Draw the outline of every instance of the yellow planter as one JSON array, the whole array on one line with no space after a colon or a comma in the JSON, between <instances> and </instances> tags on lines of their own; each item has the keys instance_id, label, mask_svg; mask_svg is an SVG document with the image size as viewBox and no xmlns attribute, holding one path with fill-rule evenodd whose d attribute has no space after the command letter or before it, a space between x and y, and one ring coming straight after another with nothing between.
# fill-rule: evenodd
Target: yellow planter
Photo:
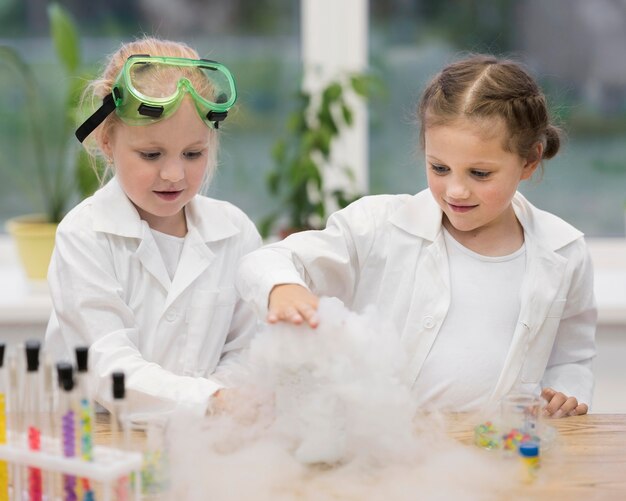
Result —
<instances>
[{"instance_id":1,"label":"yellow planter","mask_svg":"<svg viewBox=\"0 0 626 501\"><path fill-rule=\"evenodd\" d=\"M41 215L27 215L14 218L7 221L6 226L7 231L13 238L16 243L18 254L22 265L28 278L34 280L46 280L48 268L54 246L57 223L46 222L45 216Z\"/></svg>"}]
</instances>

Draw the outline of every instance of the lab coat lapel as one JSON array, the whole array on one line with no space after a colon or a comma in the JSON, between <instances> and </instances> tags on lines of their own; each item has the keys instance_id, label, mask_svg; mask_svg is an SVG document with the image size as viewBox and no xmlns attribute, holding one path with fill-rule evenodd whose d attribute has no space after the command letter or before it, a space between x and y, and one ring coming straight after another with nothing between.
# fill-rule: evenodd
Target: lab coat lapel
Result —
<instances>
[{"instance_id":1,"label":"lab coat lapel","mask_svg":"<svg viewBox=\"0 0 626 501\"><path fill-rule=\"evenodd\" d=\"M450 304L449 268L443 235L440 231L434 242L424 249L424 256L420 263L415 276L415 283L409 311L409 316L402 335L403 342L407 348L411 358L409 370L409 381L415 382L433 345ZM428 288L422 285L428 283Z\"/></svg>"},{"instance_id":2,"label":"lab coat lapel","mask_svg":"<svg viewBox=\"0 0 626 501\"><path fill-rule=\"evenodd\" d=\"M144 221L143 235L142 239L135 253L135 255L142 265L163 287L166 291L170 289L171 282L166 268L155 240L148 225Z\"/></svg>"},{"instance_id":3,"label":"lab coat lapel","mask_svg":"<svg viewBox=\"0 0 626 501\"><path fill-rule=\"evenodd\" d=\"M407 255L419 258L419 262L406 263L406 258L399 257L399 261L415 270L413 281L409 286L413 292L407 310L394 309L394 313L401 317L401 311L408 311L406 322L402 328L402 341L411 360L408 371L411 383L416 380L431 349L447 312L450 302L449 267L442 229L442 212L429 190L424 190L416 195L401 209L392 216L391 223L409 235L402 240ZM420 241L422 246L421 253L418 247ZM411 271L405 269L405 276Z\"/></svg>"},{"instance_id":4,"label":"lab coat lapel","mask_svg":"<svg viewBox=\"0 0 626 501\"><path fill-rule=\"evenodd\" d=\"M519 380L521 371L526 358L526 354L530 343L538 333L559 290L565 273L567 260L546 248L535 245L529 245L527 239L527 272L522 283L520 313L511 344L499 379L490 398L490 403L496 403L513 388Z\"/></svg>"},{"instance_id":5,"label":"lab coat lapel","mask_svg":"<svg viewBox=\"0 0 626 501\"><path fill-rule=\"evenodd\" d=\"M137 211L120 186L115 176L106 185L95 193L91 200L93 211L93 227L94 231L135 239L139 241L138 247L134 250L133 255L142 265L161 285L167 291L170 287L171 282L164 264L161 255L148 224L141 219Z\"/></svg>"},{"instance_id":6,"label":"lab coat lapel","mask_svg":"<svg viewBox=\"0 0 626 501\"><path fill-rule=\"evenodd\" d=\"M196 228L192 227L188 231L187 235L185 239L179 263L166 300L164 310L168 308L196 278L200 276L208 267L215 257L215 255L208 247Z\"/></svg>"}]
</instances>

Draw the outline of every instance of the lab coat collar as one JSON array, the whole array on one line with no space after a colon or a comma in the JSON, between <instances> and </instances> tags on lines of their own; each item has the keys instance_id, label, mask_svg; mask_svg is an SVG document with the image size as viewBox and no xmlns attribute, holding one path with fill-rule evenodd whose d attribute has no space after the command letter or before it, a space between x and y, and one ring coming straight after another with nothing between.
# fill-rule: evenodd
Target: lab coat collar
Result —
<instances>
[{"instance_id":1,"label":"lab coat collar","mask_svg":"<svg viewBox=\"0 0 626 501\"><path fill-rule=\"evenodd\" d=\"M512 202L515 213L523 228L526 234L532 235L532 240L536 242L547 251L557 251L583 236L583 233L556 216L552 214L539 209L530 204L524 196L518 192L514 197Z\"/></svg>"},{"instance_id":2,"label":"lab coat collar","mask_svg":"<svg viewBox=\"0 0 626 501\"><path fill-rule=\"evenodd\" d=\"M155 278L167 292L165 307L166 310L186 289L193 281L209 267L215 256L210 247L210 243L232 237L240 232L239 228L226 218L222 210L215 210L215 204L222 203L200 196L194 197L185 208L187 231L180 261L173 280L169 277L157 245L147 223L141 219L136 209L119 184L115 177L93 196L94 230L124 237L140 239L135 255L143 265Z\"/></svg>"},{"instance_id":3,"label":"lab coat collar","mask_svg":"<svg viewBox=\"0 0 626 501\"><path fill-rule=\"evenodd\" d=\"M552 251L557 251L582 236L581 232L563 221L558 217L534 207L521 193L517 192L514 197L512 202L515 213L526 233L532 235L534 240L547 250ZM391 216L390 222L401 229L413 235L429 241L434 242L441 231L443 213L428 188L418 193L414 196Z\"/></svg>"},{"instance_id":4,"label":"lab coat collar","mask_svg":"<svg viewBox=\"0 0 626 501\"><path fill-rule=\"evenodd\" d=\"M93 197L94 217L94 230L126 237L143 239L145 235L144 230L144 223L141 219L136 209L121 187L115 176L101 189L96 192ZM227 219L206 217L208 209L205 205L209 199L196 195L187 205L185 211L188 231L195 231L203 242L210 242L222 240L233 236L240 232L239 228Z\"/></svg>"},{"instance_id":5,"label":"lab coat collar","mask_svg":"<svg viewBox=\"0 0 626 501\"><path fill-rule=\"evenodd\" d=\"M93 195L92 205L93 209L93 228L95 231L133 238L143 238L143 226L139 215L136 209L130 200L123 191L116 178L114 177L102 188Z\"/></svg>"},{"instance_id":6,"label":"lab coat collar","mask_svg":"<svg viewBox=\"0 0 626 501\"><path fill-rule=\"evenodd\" d=\"M416 194L405 204L400 207L390 218L391 223L401 229L411 234L431 242L435 241L437 235L441 232L443 212L434 199L429 189L426 189Z\"/></svg>"}]
</instances>

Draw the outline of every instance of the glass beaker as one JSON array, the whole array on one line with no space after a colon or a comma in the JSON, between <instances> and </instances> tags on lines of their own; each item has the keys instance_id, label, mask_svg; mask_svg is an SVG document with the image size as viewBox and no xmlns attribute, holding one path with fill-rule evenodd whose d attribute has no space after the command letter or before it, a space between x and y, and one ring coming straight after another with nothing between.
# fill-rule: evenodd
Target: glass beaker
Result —
<instances>
[{"instance_id":1,"label":"glass beaker","mask_svg":"<svg viewBox=\"0 0 626 501\"><path fill-rule=\"evenodd\" d=\"M538 395L527 393L510 393L503 398L501 402L501 421L502 443L503 449L516 452L520 443L532 441L539 443L543 432L543 411L547 404L546 400Z\"/></svg>"}]
</instances>

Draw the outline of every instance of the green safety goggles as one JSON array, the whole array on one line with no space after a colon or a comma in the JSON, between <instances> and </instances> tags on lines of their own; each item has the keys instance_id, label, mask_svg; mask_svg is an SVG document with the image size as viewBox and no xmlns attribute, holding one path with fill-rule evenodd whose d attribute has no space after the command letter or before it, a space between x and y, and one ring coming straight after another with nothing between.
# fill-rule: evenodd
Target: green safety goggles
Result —
<instances>
[{"instance_id":1,"label":"green safety goggles","mask_svg":"<svg viewBox=\"0 0 626 501\"><path fill-rule=\"evenodd\" d=\"M91 115L76 131L76 137L81 142L103 122L110 113L114 111L122 121L130 125L144 125L167 118L175 112L186 94L190 95L201 118L208 125L217 129L220 121L224 120L237 98L234 79L229 70L221 64L211 60L141 55L132 55L126 61L112 88L112 92L104 98L102 106Z\"/></svg>"}]
</instances>

